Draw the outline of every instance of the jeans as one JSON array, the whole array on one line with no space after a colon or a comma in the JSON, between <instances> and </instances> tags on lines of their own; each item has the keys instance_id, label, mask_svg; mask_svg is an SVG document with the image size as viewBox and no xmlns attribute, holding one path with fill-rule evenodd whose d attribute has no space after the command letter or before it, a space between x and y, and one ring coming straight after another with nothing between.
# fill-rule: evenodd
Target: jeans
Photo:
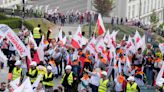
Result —
<instances>
[{"instance_id":1,"label":"jeans","mask_svg":"<svg viewBox=\"0 0 164 92\"><path fill-rule=\"evenodd\" d=\"M41 38L34 38L34 39L36 43L38 47L41 41Z\"/></svg>"},{"instance_id":2,"label":"jeans","mask_svg":"<svg viewBox=\"0 0 164 92\"><path fill-rule=\"evenodd\" d=\"M152 85L153 81L153 72L151 67L145 67L146 75L147 79L147 83L148 85Z\"/></svg>"}]
</instances>

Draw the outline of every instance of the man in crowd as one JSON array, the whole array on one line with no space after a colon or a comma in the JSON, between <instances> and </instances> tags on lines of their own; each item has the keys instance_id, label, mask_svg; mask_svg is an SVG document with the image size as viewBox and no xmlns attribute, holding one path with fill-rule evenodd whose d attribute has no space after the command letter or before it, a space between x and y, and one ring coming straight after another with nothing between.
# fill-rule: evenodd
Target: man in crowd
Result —
<instances>
[{"instance_id":1,"label":"man in crowd","mask_svg":"<svg viewBox=\"0 0 164 92\"><path fill-rule=\"evenodd\" d=\"M67 65L65 69L66 71L62 78L61 83L64 88L64 92L77 92L77 88L75 87L77 87L76 82L77 84L77 78L73 73L71 70L73 68L69 65Z\"/></svg>"},{"instance_id":2,"label":"man in crowd","mask_svg":"<svg viewBox=\"0 0 164 92\"><path fill-rule=\"evenodd\" d=\"M39 23L38 26L34 28L32 32L33 34L34 39L37 45L38 47L39 45L42 37L41 36L42 31L41 33L41 28L39 27L41 27Z\"/></svg>"}]
</instances>

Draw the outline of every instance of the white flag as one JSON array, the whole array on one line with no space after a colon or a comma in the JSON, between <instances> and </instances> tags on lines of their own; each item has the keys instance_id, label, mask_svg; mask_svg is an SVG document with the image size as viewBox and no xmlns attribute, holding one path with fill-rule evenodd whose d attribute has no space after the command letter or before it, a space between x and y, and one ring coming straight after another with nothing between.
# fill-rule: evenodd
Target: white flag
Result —
<instances>
[{"instance_id":1,"label":"white flag","mask_svg":"<svg viewBox=\"0 0 164 92\"><path fill-rule=\"evenodd\" d=\"M13 91L15 92L34 92L29 78L28 76L27 79L20 85L22 86L20 86Z\"/></svg>"},{"instance_id":2,"label":"white flag","mask_svg":"<svg viewBox=\"0 0 164 92\"><path fill-rule=\"evenodd\" d=\"M41 79L43 76L41 73L37 78L35 82L33 83L32 87L34 88L38 87L38 83L39 84Z\"/></svg>"},{"instance_id":3,"label":"white flag","mask_svg":"<svg viewBox=\"0 0 164 92\"><path fill-rule=\"evenodd\" d=\"M20 82L20 77L16 79L15 80L10 82L10 85L15 91L16 87L17 89Z\"/></svg>"},{"instance_id":4,"label":"white flag","mask_svg":"<svg viewBox=\"0 0 164 92\"><path fill-rule=\"evenodd\" d=\"M0 24L0 30L3 34L3 35L7 37L7 39L11 42L18 52L21 57L27 56L27 49L25 45L23 43L15 33L16 32L12 32L14 31L8 26L4 24Z\"/></svg>"}]
</instances>

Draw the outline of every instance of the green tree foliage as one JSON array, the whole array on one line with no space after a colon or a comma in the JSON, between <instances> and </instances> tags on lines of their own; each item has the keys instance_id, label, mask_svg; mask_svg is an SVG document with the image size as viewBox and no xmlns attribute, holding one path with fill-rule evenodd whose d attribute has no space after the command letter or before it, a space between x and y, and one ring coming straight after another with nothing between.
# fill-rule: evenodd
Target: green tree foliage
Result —
<instances>
[{"instance_id":1,"label":"green tree foliage","mask_svg":"<svg viewBox=\"0 0 164 92\"><path fill-rule=\"evenodd\" d=\"M105 15L110 15L108 14L112 11L113 7L113 0L94 0L94 6L97 10L98 13L102 13L100 14L104 16Z\"/></svg>"},{"instance_id":2,"label":"green tree foliage","mask_svg":"<svg viewBox=\"0 0 164 92\"><path fill-rule=\"evenodd\" d=\"M157 26L157 24L159 21L159 19L154 9L153 12L150 16L150 20L152 27L153 30L155 30Z\"/></svg>"}]
</instances>

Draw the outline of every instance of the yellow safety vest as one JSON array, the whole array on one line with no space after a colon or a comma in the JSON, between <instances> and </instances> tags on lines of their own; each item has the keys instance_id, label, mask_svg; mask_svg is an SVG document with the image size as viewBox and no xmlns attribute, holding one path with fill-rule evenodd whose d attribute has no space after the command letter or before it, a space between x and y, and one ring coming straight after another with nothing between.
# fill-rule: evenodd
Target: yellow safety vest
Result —
<instances>
[{"instance_id":1,"label":"yellow safety vest","mask_svg":"<svg viewBox=\"0 0 164 92\"><path fill-rule=\"evenodd\" d=\"M33 37L36 38L41 38L40 31L39 33L40 28L39 27L35 27L33 30Z\"/></svg>"},{"instance_id":2,"label":"yellow safety vest","mask_svg":"<svg viewBox=\"0 0 164 92\"><path fill-rule=\"evenodd\" d=\"M130 83L127 83L126 90L126 92L138 92L137 87L137 83L133 83L131 87Z\"/></svg>"},{"instance_id":3,"label":"yellow safety vest","mask_svg":"<svg viewBox=\"0 0 164 92\"><path fill-rule=\"evenodd\" d=\"M12 75L12 80L14 80L21 76L22 70L22 69L21 67L18 71L16 67L14 67Z\"/></svg>"},{"instance_id":4,"label":"yellow safety vest","mask_svg":"<svg viewBox=\"0 0 164 92\"><path fill-rule=\"evenodd\" d=\"M43 81L43 84L48 86L52 86L53 88L54 84L52 79L51 81L47 82L48 81ZM45 76L45 79L50 78L54 77L53 76L52 72L51 74L50 72L49 76L47 72L44 76Z\"/></svg>"},{"instance_id":5,"label":"yellow safety vest","mask_svg":"<svg viewBox=\"0 0 164 92\"><path fill-rule=\"evenodd\" d=\"M36 68L38 71L38 75L42 74L43 75L47 74L46 73L46 69L45 66L43 70L40 70L37 66ZM43 77L40 79L43 80Z\"/></svg>"},{"instance_id":6,"label":"yellow safety vest","mask_svg":"<svg viewBox=\"0 0 164 92\"><path fill-rule=\"evenodd\" d=\"M68 77L67 80L69 85L72 85L73 81L73 73L71 72ZM66 75L65 73L61 81L61 85L62 84Z\"/></svg>"},{"instance_id":7,"label":"yellow safety vest","mask_svg":"<svg viewBox=\"0 0 164 92\"><path fill-rule=\"evenodd\" d=\"M107 79L103 81L103 79L100 79L100 84L98 90L98 92L106 92L107 90L107 83L110 81Z\"/></svg>"},{"instance_id":8,"label":"yellow safety vest","mask_svg":"<svg viewBox=\"0 0 164 92\"><path fill-rule=\"evenodd\" d=\"M32 70L30 67L29 71L29 75L33 75L31 76L35 75L35 74L37 70L38 69ZM34 83L37 77L37 76L34 78L30 78L31 82Z\"/></svg>"}]
</instances>

